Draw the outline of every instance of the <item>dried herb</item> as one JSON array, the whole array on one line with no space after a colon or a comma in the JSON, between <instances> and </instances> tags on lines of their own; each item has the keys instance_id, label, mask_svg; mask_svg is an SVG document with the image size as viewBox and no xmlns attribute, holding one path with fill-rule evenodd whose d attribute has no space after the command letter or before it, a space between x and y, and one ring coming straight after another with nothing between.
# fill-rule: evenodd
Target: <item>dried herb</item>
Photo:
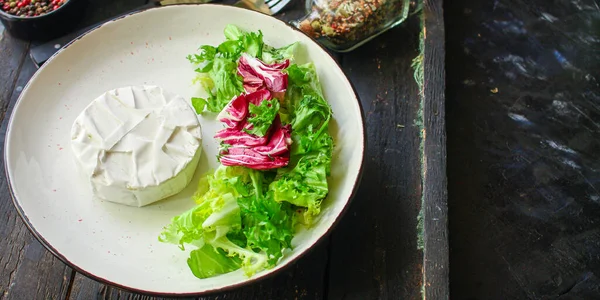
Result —
<instances>
[{"instance_id":1,"label":"dried herb","mask_svg":"<svg viewBox=\"0 0 600 300\"><path fill-rule=\"evenodd\" d=\"M408 1L404 0L314 0L312 8L312 12L297 25L300 29L315 39L326 39L330 44L344 48L350 47L372 36L377 34L405 18L408 7L407 6Z\"/></svg>"}]
</instances>

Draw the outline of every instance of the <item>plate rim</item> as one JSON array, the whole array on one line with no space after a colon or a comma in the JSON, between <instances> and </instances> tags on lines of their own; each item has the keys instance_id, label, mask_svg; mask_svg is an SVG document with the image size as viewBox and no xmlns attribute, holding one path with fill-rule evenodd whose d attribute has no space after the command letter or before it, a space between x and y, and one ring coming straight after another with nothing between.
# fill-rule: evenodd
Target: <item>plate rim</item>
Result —
<instances>
[{"instance_id":1,"label":"plate rim","mask_svg":"<svg viewBox=\"0 0 600 300\"><path fill-rule=\"evenodd\" d=\"M140 289L117 283L87 271L72 262L53 247L33 226L15 196L7 162L8 158L7 146L14 119L15 109L22 100L23 91L18 97L8 120L4 139L3 156L5 162L4 171L8 189L13 205L28 230L42 246L55 257L75 271L89 278L105 285L145 296L160 297L191 297L206 296L238 289L242 287L254 284L279 274L296 263L311 251L328 236L332 233L346 213L356 195L363 177L366 160L367 139L366 134L366 126L363 106L355 87L341 67L328 50L305 33L288 23L273 16L252 10L219 3L205 3L201 4L178 4L166 6L149 7L127 13L107 20L76 37L62 47L47 60L33 75L22 90L26 91L39 72L43 69L58 55L75 42L105 25L125 18L152 10L167 9L172 7L193 6L199 7L204 6L223 7L236 10L246 10L250 13L263 15L307 37L311 43L320 48L335 64L351 88L358 105L362 134L360 138L362 138L361 160L357 176L350 194L342 209L327 230L302 252L278 269L261 275L259 274L242 282L196 292L159 292Z\"/></svg>"}]
</instances>

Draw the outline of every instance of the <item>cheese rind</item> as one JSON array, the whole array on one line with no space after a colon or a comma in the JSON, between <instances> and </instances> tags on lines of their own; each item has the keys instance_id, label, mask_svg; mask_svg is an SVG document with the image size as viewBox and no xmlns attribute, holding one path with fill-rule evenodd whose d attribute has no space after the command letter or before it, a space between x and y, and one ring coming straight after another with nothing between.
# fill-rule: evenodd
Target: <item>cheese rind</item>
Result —
<instances>
[{"instance_id":1,"label":"cheese rind","mask_svg":"<svg viewBox=\"0 0 600 300\"><path fill-rule=\"evenodd\" d=\"M150 204L178 193L188 185L194 174L201 154L201 127L195 112L183 97L156 86L134 86L110 90L97 98L81 112L74 122L71 132L72 150L80 170L89 180L93 194L97 197L111 202L140 207Z\"/></svg>"}]
</instances>

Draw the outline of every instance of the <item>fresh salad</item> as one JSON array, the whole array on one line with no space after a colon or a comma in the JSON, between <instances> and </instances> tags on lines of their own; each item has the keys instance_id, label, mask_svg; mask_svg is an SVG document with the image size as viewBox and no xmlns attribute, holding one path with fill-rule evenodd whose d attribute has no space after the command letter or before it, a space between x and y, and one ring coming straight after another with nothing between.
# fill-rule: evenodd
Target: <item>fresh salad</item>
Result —
<instances>
[{"instance_id":1,"label":"fresh salad","mask_svg":"<svg viewBox=\"0 0 600 300\"><path fill-rule=\"evenodd\" d=\"M264 44L262 31L246 32L232 24L224 29L226 40L218 46L202 45L197 54L188 55L189 61L197 68L197 81L208 94L208 98L192 98L192 104L198 114L213 112L224 127L213 136L220 144L218 159L220 166L202 177L194 198L197 206L173 218L171 223L165 227L159 238L161 242L177 244L183 250L187 247L193 247L187 262L193 274L199 278L207 278L241 269L249 277L262 270L276 266L286 252L292 249L291 241L299 226L310 227L329 191L327 179L330 174L333 140L328 129L333 112L324 97L315 67L312 63L296 64L293 54L299 45L295 43L279 48Z\"/></svg>"}]
</instances>

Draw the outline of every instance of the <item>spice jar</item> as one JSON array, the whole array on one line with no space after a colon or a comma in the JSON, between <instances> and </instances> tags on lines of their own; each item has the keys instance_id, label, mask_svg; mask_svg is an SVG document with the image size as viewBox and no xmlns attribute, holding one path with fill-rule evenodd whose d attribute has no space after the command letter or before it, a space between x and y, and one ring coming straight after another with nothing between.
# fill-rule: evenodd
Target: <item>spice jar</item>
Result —
<instances>
[{"instance_id":1,"label":"spice jar","mask_svg":"<svg viewBox=\"0 0 600 300\"><path fill-rule=\"evenodd\" d=\"M342 52L349 52L389 29L403 22L407 17L409 13L410 0L306 0L307 15L292 24L331 50Z\"/></svg>"}]
</instances>

